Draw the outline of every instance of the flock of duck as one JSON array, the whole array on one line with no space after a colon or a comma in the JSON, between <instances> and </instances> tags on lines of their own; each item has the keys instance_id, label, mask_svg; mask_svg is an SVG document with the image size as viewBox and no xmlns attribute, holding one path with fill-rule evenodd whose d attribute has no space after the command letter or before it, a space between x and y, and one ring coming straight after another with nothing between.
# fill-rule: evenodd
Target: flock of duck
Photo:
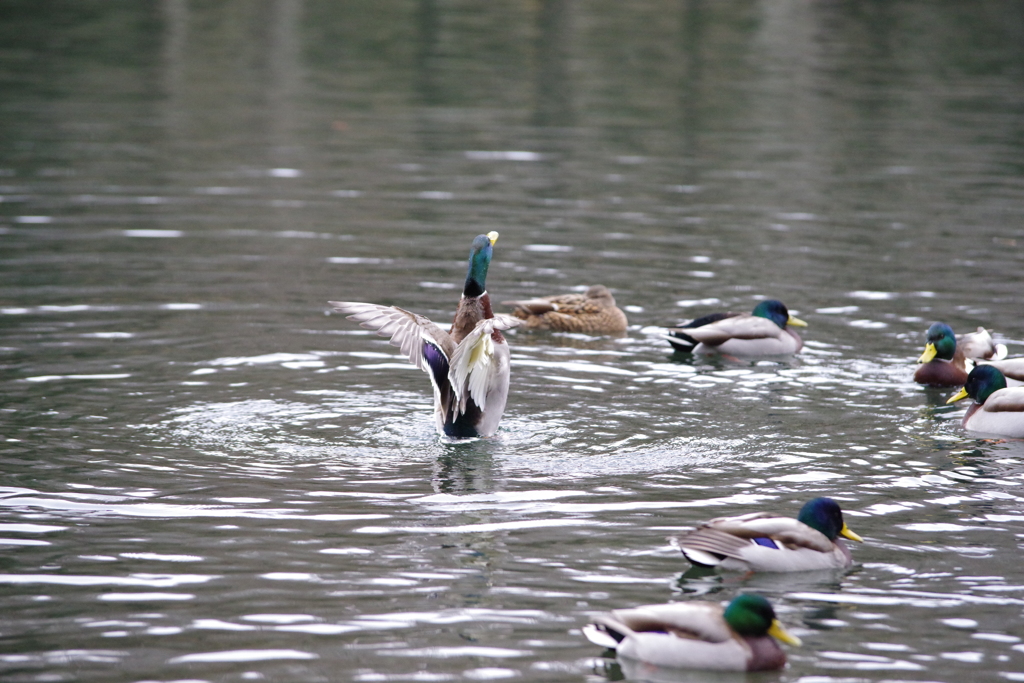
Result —
<instances>
[{"instance_id":1,"label":"flock of duck","mask_svg":"<svg viewBox=\"0 0 1024 683\"><path fill-rule=\"evenodd\" d=\"M512 315L494 314L485 283L498 233L492 232L473 239L463 293L451 326L446 331L425 317L397 307L355 302L330 302L334 310L385 337L430 378L434 391L434 412L438 433L454 438L483 437L495 434L506 404L510 372L510 350L502 332L514 327L600 334L624 333L628 322L607 288L597 284L585 292L504 303L513 307ZM782 627L770 603L760 595L742 594L727 605L699 601L642 606L608 612L584 628L584 635L596 644L613 649L623 659L672 668L745 671L780 669L787 659L776 640L795 646L801 642ZM823 496L806 502L795 519L764 512L713 519L672 541L692 564L726 570L780 572L843 568L852 565L852 555L842 539L864 540L845 525L839 504ZM1007 437L1024 437L1024 387L1007 385L1024 383L1024 358L1006 359L1006 347L995 343L984 328L958 338L947 324L931 325L914 379L925 386L962 388L947 403L971 397L974 401L961 422L964 429ZM679 352L741 357L776 356L796 353L804 344L793 328L807 326L777 300L761 301L751 313L713 313L668 330L664 338Z\"/></svg>"}]
</instances>

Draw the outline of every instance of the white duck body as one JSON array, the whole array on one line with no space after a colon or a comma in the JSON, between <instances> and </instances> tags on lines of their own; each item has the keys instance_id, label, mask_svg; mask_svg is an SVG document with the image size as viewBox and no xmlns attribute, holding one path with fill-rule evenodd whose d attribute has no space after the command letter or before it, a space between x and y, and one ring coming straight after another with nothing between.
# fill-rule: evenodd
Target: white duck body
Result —
<instances>
[{"instance_id":1,"label":"white duck body","mask_svg":"<svg viewBox=\"0 0 1024 683\"><path fill-rule=\"evenodd\" d=\"M988 396L983 404L975 403L969 407L962 421L963 428L970 431L1014 438L1024 438L1024 387L1017 386L998 390Z\"/></svg>"},{"instance_id":2,"label":"white duck body","mask_svg":"<svg viewBox=\"0 0 1024 683\"><path fill-rule=\"evenodd\" d=\"M782 668L787 656L770 636L740 636L725 622L723 606L707 602L684 602L619 609L597 617L583 629L584 635L593 643L616 650L618 657L664 668L721 671L750 671Z\"/></svg>"},{"instance_id":3,"label":"white duck body","mask_svg":"<svg viewBox=\"0 0 1024 683\"><path fill-rule=\"evenodd\" d=\"M697 354L720 354L738 357L781 356L797 353L803 346L802 338L788 326L804 327L806 323L790 315L787 308L781 301L769 299L760 302L751 313L714 313L689 322L679 327L669 329L665 339L670 342L677 351L690 352Z\"/></svg>"},{"instance_id":4,"label":"white duck body","mask_svg":"<svg viewBox=\"0 0 1024 683\"><path fill-rule=\"evenodd\" d=\"M958 393L947 400L947 404L957 402L969 396L975 402L968 409L962 420L962 425L966 430L1013 438L1024 438L1024 387L1007 387L1006 378L994 364L983 364L977 366L970 372L964 385Z\"/></svg>"},{"instance_id":5,"label":"white duck body","mask_svg":"<svg viewBox=\"0 0 1024 683\"><path fill-rule=\"evenodd\" d=\"M795 354L802 349L803 343L797 332L787 329L781 329L770 320L745 314L734 318L728 318L703 327L687 330L688 334L700 342L693 350L693 354L722 354L740 357L771 356Z\"/></svg>"}]
</instances>

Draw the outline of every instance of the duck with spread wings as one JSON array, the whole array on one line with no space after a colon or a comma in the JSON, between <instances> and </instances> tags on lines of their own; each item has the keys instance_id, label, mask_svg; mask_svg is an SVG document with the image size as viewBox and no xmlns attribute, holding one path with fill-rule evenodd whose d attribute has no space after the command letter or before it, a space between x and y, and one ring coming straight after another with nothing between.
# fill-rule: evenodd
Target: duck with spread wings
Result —
<instances>
[{"instance_id":1,"label":"duck with spread wings","mask_svg":"<svg viewBox=\"0 0 1024 683\"><path fill-rule=\"evenodd\" d=\"M493 314L485 282L498 232L476 236L472 244L463 294L450 329L446 331L425 317L398 307L356 302L329 301L336 311L385 337L390 337L390 344L399 347L411 363L428 374L434 389L434 410L437 429L440 434L456 438L490 436L495 433L505 408L510 381L510 350L502 332L521 323L511 316Z\"/></svg>"}]
</instances>

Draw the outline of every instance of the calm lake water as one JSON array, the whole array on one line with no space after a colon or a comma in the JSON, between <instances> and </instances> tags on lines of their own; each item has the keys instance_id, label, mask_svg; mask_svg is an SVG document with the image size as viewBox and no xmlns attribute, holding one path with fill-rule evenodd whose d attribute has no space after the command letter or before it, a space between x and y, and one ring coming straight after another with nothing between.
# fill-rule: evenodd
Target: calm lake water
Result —
<instances>
[{"instance_id":1,"label":"calm lake water","mask_svg":"<svg viewBox=\"0 0 1024 683\"><path fill-rule=\"evenodd\" d=\"M1024 442L979 439L958 428L965 407L911 381L929 323L939 319L964 332L985 325L1016 355L1024 354L1024 4L991 2L503 1L28 2L0 4L0 374L0 677L5 681L620 681L623 669L579 634L591 614L627 605L765 593L804 647L791 649L788 669L750 678L788 683L1024 681ZM450 443L434 434L429 381L384 340L329 312L329 298L399 305L446 324L457 303L473 236L501 232L487 284L495 302L606 284L631 318L624 338L511 332L512 386L502 430L492 439ZM838 498L852 528L866 538L848 572L753 577L693 572L665 538L711 517L767 509L790 515L818 494ZM748 310L763 297L780 298L807 323L804 352L794 359L733 363L673 355L658 328L718 309ZM661 672L659 680L710 680Z\"/></svg>"}]
</instances>

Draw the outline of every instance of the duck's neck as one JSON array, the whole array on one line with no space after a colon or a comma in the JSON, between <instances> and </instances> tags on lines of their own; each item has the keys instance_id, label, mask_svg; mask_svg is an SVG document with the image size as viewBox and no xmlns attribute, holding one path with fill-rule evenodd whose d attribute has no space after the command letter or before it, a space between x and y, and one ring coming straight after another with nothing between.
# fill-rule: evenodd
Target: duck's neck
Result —
<instances>
[{"instance_id":1,"label":"duck's neck","mask_svg":"<svg viewBox=\"0 0 1024 683\"><path fill-rule=\"evenodd\" d=\"M961 425L962 427L966 428L969 421L973 416L977 412L981 409L981 404L975 402L968 408L962 420Z\"/></svg>"},{"instance_id":2,"label":"duck's neck","mask_svg":"<svg viewBox=\"0 0 1024 683\"><path fill-rule=\"evenodd\" d=\"M463 296L474 298L482 296L486 294L486 289L484 283L483 277L471 266L469 273L465 282ZM486 269L482 274L486 277Z\"/></svg>"},{"instance_id":3,"label":"duck's neck","mask_svg":"<svg viewBox=\"0 0 1024 683\"><path fill-rule=\"evenodd\" d=\"M463 297L480 297L486 295L486 278L488 273L491 255L489 243L481 247L475 248L470 255L463 293Z\"/></svg>"},{"instance_id":4,"label":"duck's neck","mask_svg":"<svg viewBox=\"0 0 1024 683\"><path fill-rule=\"evenodd\" d=\"M484 291L478 296L468 296L464 294L458 306L450 331L454 341L458 343L469 334L480 320L494 317L488 292Z\"/></svg>"},{"instance_id":5,"label":"duck's neck","mask_svg":"<svg viewBox=\"0 0 1024 683\"><path fill-rule=\"evenodd\" d=\"M791 336L794 340L796 344L796 348L795 352L798 352L802 349L803 345L802 339L799 334L789 327L785 327L784 332Z\"/></svg>"},{"instance_id":6,"label":"duck's neck","mask_svg":"<svg viewBox=\"0 0 1024 683\"><path fill-rule=\"evenodd\" d=\"M757 637L743 637L743 641L747 644L751 653L747 666L748 671L774 670L782 668L786 662L786 654L770 636L761 636Z\"/></svg>"}]
</instances>

